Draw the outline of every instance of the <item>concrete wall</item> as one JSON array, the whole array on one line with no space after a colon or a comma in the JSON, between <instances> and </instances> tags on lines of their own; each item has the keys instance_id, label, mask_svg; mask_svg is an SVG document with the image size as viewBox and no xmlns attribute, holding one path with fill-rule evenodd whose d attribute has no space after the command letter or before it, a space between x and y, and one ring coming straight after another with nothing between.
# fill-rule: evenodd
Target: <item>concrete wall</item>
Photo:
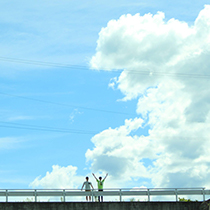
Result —
<instances>
[{"instance_id":1,"label":"concrete wall","mask_svg":"<svg viewBox=\"0 0 210 210\"><path fill-rule=\"evenodd\" d=\"M207 205L203 205L203 203L201 202L105 202L101 203L95 202L64 202L66 203L58 202L36 202L38 203L32 202L9 202L7 203L3 202L1 203L0 204L0 210L208 210Z\"/></svg>"}]
</instances>

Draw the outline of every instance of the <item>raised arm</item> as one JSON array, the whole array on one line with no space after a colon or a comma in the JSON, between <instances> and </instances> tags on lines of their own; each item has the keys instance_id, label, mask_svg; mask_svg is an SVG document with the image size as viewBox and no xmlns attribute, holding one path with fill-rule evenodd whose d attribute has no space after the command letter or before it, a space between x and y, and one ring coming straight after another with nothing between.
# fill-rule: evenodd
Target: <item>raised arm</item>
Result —
<instances>
[{"instance_id":1,"label":"raised arm","mask_svg":"<svg viewBox=\"0 0 210 210\"><path fill-rule=\"evenodd\" d=\"M107 178L108 174L108 172L104 178L104 180Z\"/></svg>"},{"instance_id":2,"label":"raised arm","mask_svg":"<svg viewBox=\"0 0 210 210\"><path fill-rule=\"evenodd\" d=\"M92 174L96 180L97 180L97 179L94 173L92 173Z\"/></svg>"}]
</instances>

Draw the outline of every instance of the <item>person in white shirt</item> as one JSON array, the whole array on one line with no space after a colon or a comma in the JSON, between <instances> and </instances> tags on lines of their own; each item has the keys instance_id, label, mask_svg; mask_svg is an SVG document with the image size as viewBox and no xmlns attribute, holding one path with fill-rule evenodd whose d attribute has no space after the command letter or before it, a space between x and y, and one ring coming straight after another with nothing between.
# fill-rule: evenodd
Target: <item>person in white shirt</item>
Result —
<instances>
[{"instance_id":1,"label":"person in white shirt","mask_svg":"<svg viewBox=\"0 0 210 210\"><path fill-rule=\"evenodd\" d=\"M81 190L83 190L84 185L85 187L85 191L91 191L91 186L93 190L94 189L91 182L89 182L89 177L86 177L86 181L84 182L82 187ZM91 196L86 196L86 201L88 201L88 197L89 197L89 201L91 201Z\"/></svg>"}]
</instances>

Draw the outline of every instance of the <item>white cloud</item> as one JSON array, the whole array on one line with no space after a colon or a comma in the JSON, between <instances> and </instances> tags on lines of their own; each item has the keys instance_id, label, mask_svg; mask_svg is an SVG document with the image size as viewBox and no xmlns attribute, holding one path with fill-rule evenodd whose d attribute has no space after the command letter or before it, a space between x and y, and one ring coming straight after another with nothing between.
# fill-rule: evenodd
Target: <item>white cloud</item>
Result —
<instances>
[{"instance_id":1,"label":"white cloud","mask_svg":"<svg viewBox=\"0 0 210 210\"><path fill-rule=\"evenodd\" d=\"M95 146L94 150L88 150L86 154L87 161L92 161L91 167L92 171L101 171L102 173L109 172L111 177L109 181L108 186L113 187L122 187L122 181L124 180L128 181L129 179L131 182L131 172L133 178L138 177L142 177L146 178L151 175L149 175L150 166L145 167L141 160L144 158L148 158L152 157L155 158L155 149L154 145L150 145L150 141L149 138L142 136L140 137L135 135L130 137L130 133L141 128L143 121L141 118L136 118L133 120L126 120L125 125L118 127L120 128L112 129L110 128L98 134L91 139Z\"/></svg>"},{"instance_id":2,"label":"white cloud","mask_svg":"<svg viewBox=\"0 0 210 210\"><path fill-rule=\"evenodd\" d=\"M47 172L45 176L43 177L39 176L29 185L33 188L37 188L52 189L76 189L80 186L82 185L82 181L84 180L84 177L78 176L76 173L77 169L78 168L70 165L66 167L62 167L58 165L53 165L52 168L52 172Z\"/></svg>"},{"instance_id":3,"label":"white cloud","mask_svg":"<svg viewBox=\"0 0 210 210\"><path fill-rule=\"evenodd\" d=\"M210 5L206 5L195 21L194 25L190 26L185 22L173 19L165 21L164 13L159 12L155 15L150 14L140 15L123 15L117 20L112 20L100 31L96 53L92 58L90 63L92 68L109 70L116 69L124 69L118 78L112 80L111 86L119 89L125 95L124 102L138 97L137 112L143 117L127 121L117 128L105 130L92 138L95 148L86 152L87 160L92 161L92 170L109 171L115 178L120 176L122 185L134 178L151 178L154 187L192 187L201 186L210 187L208 180L210 173L209 129L210 125L210 85L209 81L210 53ZM133 130L140 128L145 123L150 126L149 135L145 136L132 135ZM145 158L151 160L150 166L144 162Z\"/></svg>"},{"instance_id":4,"label":"white cloud","mask_svg":"<svg viewBox=\"0 0 210 210\"><path fill-rule=\"evenodd\" d=\"M124 124L114 128L109 128L96 135L91 139L94 145L94 149L88 149L86 153L86 159L91 162L91 172L104 176L108 171L109 175L105 184L106 188L136 186L157 187L194 187L199 186L210 187L208 182L210 161L210 144L208 132L210 125L209 77L199 75L208 75L210 63L209 58L210 32L209 28L210 22L210 6L207 5L200 13L192 26L178 20L172 19L166 22L164 18L164 14L160 12L155 15L147 14L143 16L137 15L124 15L118 20L113 20L108 23L107 27L102 29L99 37L97 50L91 61L92 68L101 69L124 69L120 76L111 80L109 86L113 88L118 88L124 95L124 101L138 99L136 111L140 116L133 119L125 119ZM38 177L29 185L34 188L80 188L85 178L76 174L77 168L73 166L62 167L54 164L51 172L47 172L44 177ZM144 136L139 134L144 127L149 125L148 135Z\"/></svg>"}]
</instances>

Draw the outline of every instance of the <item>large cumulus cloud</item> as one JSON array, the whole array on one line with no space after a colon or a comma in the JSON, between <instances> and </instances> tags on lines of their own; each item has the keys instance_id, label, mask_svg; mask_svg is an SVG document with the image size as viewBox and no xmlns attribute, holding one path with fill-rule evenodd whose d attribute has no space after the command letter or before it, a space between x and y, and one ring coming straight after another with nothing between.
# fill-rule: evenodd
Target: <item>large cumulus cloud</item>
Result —
<instances>
[{"instance_id":1,"label":"large cumulus cloud","mask_svg":"<svg viewBox=\"0 0 210 210\"><path fill-rule=\"evenodd\" d=\"M210 53L210 6L206 5L198 15L193 25L189 25L185 22L173 19L166 21L164 13L160 12L154 15L150 14L140 15L123 15L117 20L112 20L101 30L97 44L96 54L92 58L90 63L92 68L106 70L119 69L123 70L117 79L112 80L112 84L124 94L123 101L138 99L136 112L140 116L135 119L125 120L125 124L113 129L108 129L93 137L92 140L95 146L92 150L88 150L86 154L87 159L92 161L92 169L112 172L113 176L123 175L123 182L133 179L149 178L154 187L183 187L202 186L209 187L208 178L210 174L209 166L210 146L209 136L210 118L210 85L209 81ZM137 135L131 133L145 125L149 126L149 132L147 136ZM151 164L145 161L149 159Z\"/></svg>"}]
</instances>

